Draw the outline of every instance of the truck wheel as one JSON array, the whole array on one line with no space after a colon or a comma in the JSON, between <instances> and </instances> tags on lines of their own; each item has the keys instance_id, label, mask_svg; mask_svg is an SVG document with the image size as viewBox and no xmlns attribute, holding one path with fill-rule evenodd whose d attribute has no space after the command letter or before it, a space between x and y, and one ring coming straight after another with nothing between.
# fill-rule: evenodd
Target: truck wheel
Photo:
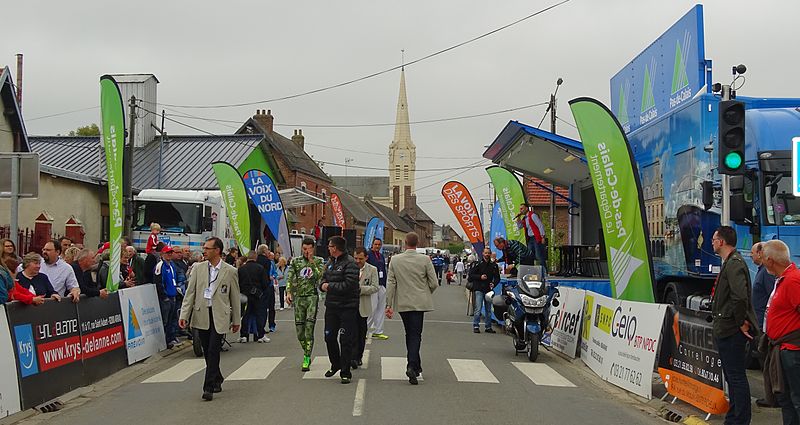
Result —
<instances>
[{"instance_id":1,"label":"truck wheel","mask_svg":"<svg viewBox=\"0 0 800 425\"><path fill-rule=\"evenodd\" d=\"M535 362L538 357L539 351L539 334L529 334L529 342L527 356L530 362Z\"/></svg>"}]
</instances>

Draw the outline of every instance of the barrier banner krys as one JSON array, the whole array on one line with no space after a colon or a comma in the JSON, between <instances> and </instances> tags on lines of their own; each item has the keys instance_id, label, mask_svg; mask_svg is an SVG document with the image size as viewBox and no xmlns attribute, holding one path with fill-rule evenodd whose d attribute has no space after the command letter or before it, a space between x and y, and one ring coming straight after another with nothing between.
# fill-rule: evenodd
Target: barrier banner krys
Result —
<instances>
[{"instance_id":1,"label":"barrier banner krys","mask_svg":"<svg viewBox=\"0 0 800 425\"><path fill-rule=\"evenodd\" d=\"M515 175L508 170L499 166L492 166L485 169L495 189L498 201L501 205L501 209L506 231L506 239L516 240L526 245L524 229L518 227L514 218L518 213L521 204L525 203L524 193L521 184Z\"/></svg>"},{"instance_id":2,"label":"barrier banner krys","mask_svg":"<svg viewBox=\"0 0 800 425\"><path fill-rule=\"evenodd\" d=\"M243 178L249 197L258 210L273 236L276 236L278 243L285 255L291 255L290 237L288 231L288 226L280 226L287 220L285 211L277 188L272 180L267 173L259 170L252 169L244 173Z\"/></svg>"},{"instance_id":3,"label":"barrier banner krys","mask_svg":"<svg viewBox=\"0 0 800 425\"><path fill-rule=\"evenodd\" d=\"M482 224L472 197L467 188L457 181L448 181L442 188L441 192L471 243L476 254L481 256L485 246Z\"/></svg>"},{"instance_id":4,"label":"barrier banner krys","mask_svg":"<svg viewBox=\"0 0 800 425\"><path fill-rule=\"evenodd\" d=\"M571 358L575 358L577 354L579 337L581 327L583 310L584 304L585 290L572 288L564 286L559 286L559 307L551 307L550 323L553 329L551 336L551 346L557 350L567 355Z\"/></svg>"},{"instance_id":5,"label":"barrier banner krys","mask_svg":"<svg viewBox=\"0 0 800 425\"><path fill-rule=\"evenodd\" d=\"M345 218L343 209L341 201L339 197L335 192L330 195L330 205L333 213L334 225L341 227L343 229L345 229Z\"/></svg>"},{"instance_id":6,"label":"barrier banner krys","mask_svg":"<svg viewBox=\"0 0 800 425\"><path fill-rule=\"evenodd\" d=\"M124 217L123 204L123 177L122 172L125 131L123 103L119 88L114 78L109 75L103 75L100 80L100 98L102 129L102 136L106 160L106 175L108 190L109 220L111 259L118 259L121 255L121 240ZM119 261L111 261L106 286L107 291L113 292L117 290L120 282Z\"/></svg>"},{"instance_id":7,"label":"barrier banner krys","mask_svg":"<svg viewBox=\"0 0 800 425\"><path fill-rule=\"evenodd\" d=\"M80 331L81 354L83 361L84 377L89 382L94 382L106 377L128 366L123 326L123 319L120 308L118 291L103 299L99 297L92 297L82 300L78 308L78 316Z\"/></svg>"},{"instance_id":8,"label":"barrier banner krys","mask_svg":"<svg viewBox=\"0 0 800 425\"><path fill-rule=\"evenodd\" d=\"M580 359L601 378L628 391L649 399L652 397L652 374L666 309L666 305L613 299L587 290L584 297L584 303Z\"/></svg>"},{"instance_id":9,"label":"barrier banner krys","mask_svg":"<svg viewBox=\"0 0 800 425\"><path fill-rule=\"evenodd\" d=\"M643 199L639 176L628 142L618 121L602 103L590 98L577 98L569 102L584 148L599 210L607 255L612 293L614 298L654 303L653 288L654 277L652 261L645 222Z\"/></svg>"},{"instance_id":10,"label":"barrier banner krys","mask_svg":"<svg viewBox=\"0 0 800 425\"><path fill-rule=\"evenodd\" d=\"M119 303L122 314L127 355L127 361L129 365L145 359L158 352L166 349L166 344L161 312L156 290L154 285L142 285L120 290Z\"/></svg>"},{"instance_id":11,"label":"barrier banner krys","mask_svg":"<svg viewBox=\"0 0 800 425\"><path fill-rule=\"evenodd\" d=\"M497 260L503 257L502 251L496 248L493 242L495 238L500 237L506 238L505 222L502 215L500 203L496 201L494 204L490 226L490 236L489 245L492 251L496 256Z\"/></svg>"},{"instance_id":12,"label":"barrier banner krys","mask_svg":"<svg viewBox=\"0 0 800 425\"><path fill-rule=\"evenodd\" d=\"M369 251L371 248L372 243L377 236L377 228L381 221L378 217L372 217L369 221L366 226L365 231L363 242L364 247Z\"/></svg>"},{"instance_id":13,"label":"barrier banner krys","mask_svg":"<svg viewBox=\"0 0 800 425\"><path fill-rule=\"evenodd\" d=\"M250 221L246 190L242 179L235 167L226 162L213 162L212 168L216 177L223 199L227 216L241 255L247 255L251 249L250 232Z\"/></svg>"},{"instance_id":14,"label":"barrier banner krys","mask_svg":"<svg viewBox=\"0 0 800 425\"><path fill-rule=\"evenodd\" d=\"M729 405L725 397L723 374L719 354L714 342L711 323L706 320L710 313L696 311L669 305L662 329L662 339L658 369L661 378L670 394L710 414L722 414L728 411Z\"/></svg>"}]
</instances>

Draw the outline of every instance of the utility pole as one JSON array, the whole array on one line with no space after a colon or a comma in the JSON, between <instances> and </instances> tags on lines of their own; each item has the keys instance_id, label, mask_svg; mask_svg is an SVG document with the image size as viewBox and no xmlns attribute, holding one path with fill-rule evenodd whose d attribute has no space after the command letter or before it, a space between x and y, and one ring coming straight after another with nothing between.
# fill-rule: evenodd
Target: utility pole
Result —
<instances>
[{"instance_id":1,"label":"utility pole","mask_svg":"<svg viewBox=\"0 0 800 425\"><path fill-rule=\"evenodd\" d=\"M555 212L555 194L556 190L555 185L551 182L550 211L550 230L549 247L555 247L555 225L556 221ZM551 94L549 109L551 113L551 133L556 134L556 121L557 117L556 112L556 96L558 89L563 82L563 78L558 78L556 88L553 94Z\"/></svg>"},{"instance_id":2,"label":"utility pole","mask_svg":"<svg viewBox=\"0 0 800 425\"><path fill-rule=\"evenodd\" d=\"M129 115L128 142L125 148L123 159L124 168L123 177L123 187L125 199L124 206L125 214L124 231L126 235L130 235L133 220L132 183L133 157L136 122L137 117L136 112L136 100L135 96L131 96L129 103Z\"/></svg>"}]
</instances>

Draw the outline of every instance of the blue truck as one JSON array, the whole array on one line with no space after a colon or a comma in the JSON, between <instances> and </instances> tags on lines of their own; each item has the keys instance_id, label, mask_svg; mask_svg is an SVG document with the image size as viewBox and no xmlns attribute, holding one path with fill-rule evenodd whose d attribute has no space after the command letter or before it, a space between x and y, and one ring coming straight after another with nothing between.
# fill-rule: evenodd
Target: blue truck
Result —
<instances>
[{"instance_id":1,"label":"blue truck","mask_svg":"<svg viewBox=\"0 0 800 425\"><path fill-rule=\"evenodd\" d=\"M704 59L702 6L698 5L611 79L612 107L627 136L640 174L656 279L654 290L656 300L698 309L708 304L708 297L720 267L720 259L712 250L712 236L727 211L739 237L737 247L749 262L753 277L756 271L749 254L753 242L778 238L786 242L793 253L800 254L800 200L793 195L792 143L800 136L800 99L739 97L745 108L745 131L744 174L730 176L730 187L724 187L719 170L719 123L721 95L712 90L711 61ZM736 75L735 71L726 75L733 80ZM721 202L727 196L729 204ZM734 86L742 81L736 78Z\"/></svg>"}]
</instances>

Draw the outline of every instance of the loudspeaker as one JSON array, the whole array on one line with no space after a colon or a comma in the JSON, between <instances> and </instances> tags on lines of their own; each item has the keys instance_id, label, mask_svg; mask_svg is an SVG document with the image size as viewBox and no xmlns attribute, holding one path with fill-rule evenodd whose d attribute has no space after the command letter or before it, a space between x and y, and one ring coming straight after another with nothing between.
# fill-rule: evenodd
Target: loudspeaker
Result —
<instances>
[{"instance_id":1,"label":"loudspeaker","mask_svg":"<svg viewBox=\"0 0 800 425\"><path fill-rule=\"evenodd\" d=\"M329 238L333 236L341 236L342 232L342 228L338 226L323 226L321 233L321 237L319 241L317 241L317 256L324 258L329 258L329 252L327 247Z\"/></svg>"},{"instance_id":2,"label":"loudspeaker","mask_svg":"<svg viewBox=\"0 0 800 425\"><path fill-rule=\"evenodd\" d=\"M342 231L342 235L345 239L347 244L347 252L352 255L356 247L356 229L345 229Z\"/></svg>"}]
</instances>

